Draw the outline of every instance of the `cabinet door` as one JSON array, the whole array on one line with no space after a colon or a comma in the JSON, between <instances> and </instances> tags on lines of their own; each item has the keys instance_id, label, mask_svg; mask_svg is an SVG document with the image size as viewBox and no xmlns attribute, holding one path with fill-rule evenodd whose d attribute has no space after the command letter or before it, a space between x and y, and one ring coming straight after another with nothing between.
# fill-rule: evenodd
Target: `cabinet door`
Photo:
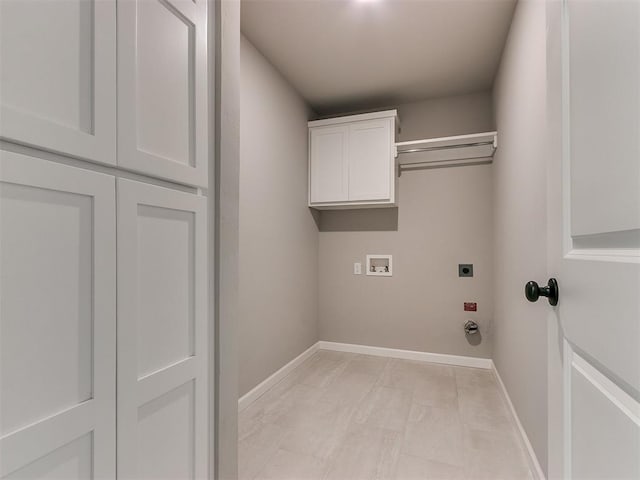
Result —
<instances>
[{"instance_id":1,"label":"cabinet door","mask_svg":"<svg viewBox=\"0 0 640 480\"><path fill-rule=\"evenodd\" d=\"M0 138L71 156L107 164L115 164L116 70L116 17L115 0L72 0L60 1L38 0L1 0L0 6Z\"/></svg>"},{"instance_id":2,"label":"cabinet door","mask_svg":"<svg viewBox=\"0 0 640 480\"><path fill-rule=\"evenodd\" d=\"M390 119L357 122L349 125L349 201L358 201L390 200L392 193L392 183L394 179L394 165L392 151L392 123Z\"/></svg>"},{"instance_id":3,"label":"cabinet door","mask_svg":"<svg viewBox=\"0 0 640 480\"><path fill-rule=\"evenodd\" d=\"M349 173L348 158L348 126L341 125L336 127L315 127L310 130L310 203L340 202L348 200L348 177Z\"/></svg>"},{"instance_id":4,"label":"cabinet door","mask_svg":"<svg viewBox=\"0 0 640 480\"><path fill-rule=\"evenodd\" d=\"M199 186L207 186L207 65L206 0L118 0L118 165L129 169L177 182Z\"/></svg>"},{"instance_id":5,"label":"cabinet door","mask_svg":"<svg viewBox=\"0 0 640 480\"><path fill-rule=\"evenodd\" d=\"M206 198L133 181L118 179L118 479L182 479L205 478L207 474L207 434L208 430L206 282Z\"/></svg>"},{"instance_id":6,"label":"cabinet door","mask_svg":"<svg viewBox=\"0 0 640 480\"><path fill-rule=\"evenodd\" d=\"M0 153L0 478L63 479L115 478L115 445L116 294L115 279L115 182L113 177L8 152Z\"/></svg>"}]
</instances>

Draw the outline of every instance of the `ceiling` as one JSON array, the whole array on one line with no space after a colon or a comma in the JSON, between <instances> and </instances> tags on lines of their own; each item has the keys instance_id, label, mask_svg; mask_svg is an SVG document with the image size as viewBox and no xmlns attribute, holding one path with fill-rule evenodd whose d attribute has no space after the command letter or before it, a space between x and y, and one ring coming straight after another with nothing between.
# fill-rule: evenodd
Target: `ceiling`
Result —
<instances>
[{"instance_id":1,"label":"ceiling","mask_svg":"<svg viewBox=\"0 0 640 480\"><path fill-rule=\"evenodd\" d=\"M325 114L409 102L431 98L482 91L491 88L509 28L516 0L242 0L241 24L244 35L260 50L306 99L318 113Z\"/></svg>"}]
</instances>

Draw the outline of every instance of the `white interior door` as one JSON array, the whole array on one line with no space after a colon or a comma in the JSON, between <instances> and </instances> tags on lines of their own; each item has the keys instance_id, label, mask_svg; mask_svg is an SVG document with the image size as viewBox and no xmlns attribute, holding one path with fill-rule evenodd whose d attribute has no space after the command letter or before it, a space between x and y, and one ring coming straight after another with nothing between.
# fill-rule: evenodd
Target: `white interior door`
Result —
<instances>
[{"instance_id":1,"label":"white interior door","mask_svg":"<svg viewBox=\"0 0 640 480\"><path fill-rule=\"evenodd\" d=\"M560 299L549 320L550 477L565 478L639 479L640 473L640 3L636 1L590 1L564 0L561 5L548 2L548 101L551 151L549 177L550 232L549 255L550 275L559 279Z\"/></svg>"},{"instance_id":2,"label":"white interior door","mask_svg":"<svg viewBox=\"0 0 640 480\"><path fill-rule=\"evenodd\" d=\"M114 478L116 465L115 424L115 294L115 182L113 177L53 163L18 154L0 151L0 478L63 479Z\"/></svg>"},{"instance_id":3,"label":"white interior door","mask_svg":"<svg viewBox=\"0 0 640 480\"><path fill-rule=\"evenodd\" d=\"M1 0L0 6L0 138L88 160L112 165L116 163L115 127L116 107L116 15L115 0L69 0L61 1L39 0Z\"/></svg>"},{"instance_id":4,"label":"white interior door","mask_svg":"<svg viewBox=\"0 0 640 480\"><path fill-rule=\"evenodd\" d=\"M118 0L118 166L182 183L206 187L207 179L207 59L206 0Z\"/></svg>"},{"instance_id":5,"label":"white interior door","mask_svg":"<svg viewBox=\"0 0 640 480\"><path fill-rule=\"evenodd\" d=\"M132 181L119 179L118 187L118 478L123 479L198 479L207 477L208 427L206 285L206 201L203 197Z\"/></svg>"},{"instance_id":6,"label":"white interior door","mask_svg":"<svg viewBox=\"0 0 640 480\"><path fill-rule=\"evenodd\" d=\"M338 126L315 127L310 130L310 203L317 203L341 202L348 200L349 175L348 156L348 126L343 124Z\"/></svg>"},{"instance_id":7,"label":"white interior door","mask_svg":"<svg viewBox=\"0 0 640 480\"><path fill-rule=\"evenodd\" d=\"M394 180L394 164L391 160L392 156L393 136L392 120L384 119L349 124L349 201L368 200L389 200L391 193L391 184Z\"/></svg>"}]
</instances>

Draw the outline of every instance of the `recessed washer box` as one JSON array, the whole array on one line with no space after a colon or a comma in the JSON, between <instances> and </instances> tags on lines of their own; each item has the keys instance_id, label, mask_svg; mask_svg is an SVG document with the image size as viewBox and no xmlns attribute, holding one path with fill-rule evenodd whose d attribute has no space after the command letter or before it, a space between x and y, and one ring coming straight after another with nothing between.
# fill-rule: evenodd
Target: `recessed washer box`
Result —
<instances>
[{"instance_id":1,"label":"recessed washer box","mask_svg":"<svg viewBox=\"0 0 640 480\"><path fill-rule=\"evenodd\" d=\"M366 274L370 276L392 276L392 255L380 254L367 254L366 257Z\"/></svg>"}]
</instances>

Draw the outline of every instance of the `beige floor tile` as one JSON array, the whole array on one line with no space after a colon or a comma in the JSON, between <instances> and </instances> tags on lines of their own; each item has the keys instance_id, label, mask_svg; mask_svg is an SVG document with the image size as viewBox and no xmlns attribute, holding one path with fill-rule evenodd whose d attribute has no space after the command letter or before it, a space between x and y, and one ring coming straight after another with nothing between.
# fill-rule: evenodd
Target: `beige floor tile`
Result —
<instances>
[{"instance_id":1,"label":"beige floor tile","mask_svg":"<svg viewBox=\"0 0 640 480\"><path fill-rule=\"evenodd\" d=\"M254 478L262 480L322 480L326 467L325 462L312 456L295 453L280 449L266 464L259 474Z\"/></svg>"},{"instance_id":2,"label":"beige floor tile","mask_svg":"<svg viewBox=\"0 0 640 480\"><path fill-rule=\"evenodd\" d=\"M401 438L399 433L391 430L362 425L352 424L343 440L332 457L325 478L327 480L360 480L391 479L395 470L395 466L400 453Z\"/></svg>"},{"instance_id":3,"label":"beige floor tile","mask_svg":"<svg viewBox=\"0 0 640 480\"><path fill-rule=\"evenodd\" d=\"M289 429L312 428L321 428L333 424L337 416L341 413L343 406L335 403L320 401L315 402L299 402L290 404L280 410L278 415L269 419L270 422Z\"/></svg>"},{"instance_id":4,"label":"beige floor tile","mask_svg":"<svg viewBox=\"0 0 640 480\"><path fill-rule=\"evenodd\" d=\"M377 377L381 374L391 359L384 357L379 357L368 355L356 355L355 357L351 358L346 368L346 372L351 373L356 373L376 376Z\"/></svg>"},{"instance_id":5,"label":"beige floor tile","mask_svg":"<svg viewBox=\"0 0 640 480\"><path fill-rule=\"evenodd\" d=\"M451 465L445 463L427 460L421 458L402 454L399 457L395 476L395 480L465 480L465 473L462 467Z\"/></svg>"},{"instance_id":6,"label":"beige floor tile","mask_svg":"<svg viewBox=\"0 0 640 480\"><path fill-rule=\"evenodd\" d=\"M509 425L511 421L509 412L500 392L496 388L478 387L458 387L458 403L462 422L476 427L490 430L499 427L503 428Z\"/></svg>"},{"instance_id":7,"label":"beige floor tile","mask_svg":"<svg viewBox=\"0 0 640 480\"><path fill-rule=\"evenodd\" d=\"M333 380L321 397L321 401L346 405L357 405L373 388L376 383L377 377L372 375L357 373L350 373L345 370Z\"/></svg>"},{"instance_id":8,"label":"beige floor tile","mask_svg":"<svg viewBox=\"0 0 640 480\"><path fill-rule=\"evenodd\" d=\"M411 455L426 459L463 467L464 461L463 451L464 445L463 441L462 424L456 408L439 408L421 405L414 403L411 409L404 437L402 452Z\"/></svg>"},{"instance_id":9,"label":"beige floor tile","mask_svg":"<svg viewBox=\"0 0 640 480\"><path fill-rule=\"evenodd\" d=\"M311 386L318 387L325 387L331 383L335 378L341 374L348 365L350 357L345 354L337 356L323 354L326 352L318 352L304 364L298 372L293 372L296 383L300 383ZM339 352L329 352L332 353L341 353Z\"/></svg>"},{"instance_id":10,"label":"beige floor tile","mask_svg":"<svg viewBox=\"0 0 640 480\"><path fill-rule=\"evenodd\" d=\"M456 381L459 387L476 387L498 389L497 381L494 374L491 370L478 368L454 367Z\"/></svg>"},{"instance_id":11,"label":"beige floor tile","mask_svg":"<svg viewBox=\"0 0 640 480\"><path fill-rule=\"evenodd\" d=\"M379 379L379 384L382 386L392 388L400 388L413 391L415 384L422 376L422 369L418 362L407 361L395 359L391 359L386 365Z\"/></svg>"},{"instance_id":12,"label":"beige floor tile","mask_svg":"<svg viewBox=\"0 0 640 480\"><path fill-rule=\"evenodd\" d=\"M520 439L492 371L320 350L239 415L239 471L241 480L272 479L374 480L379 479L459 479L515 480L532 478Z\"/></svg>"},{"instance_id":13,"label":"beige floor tile","mask_svg":"<svg viewBox=\"0 0 640 480\"><path fill-rule=\"evenodd\" d=\"M316 422L307 422L289 429L281 444L282 448L292 452L310 455L323 459L327 459L333 454L342 441L350 424L353 413L353 408L349 406L343 406L337 405L330 415L316 417Z\"/></svg>"},{"instance_id":14,"label":"beige floor tile","mask_svg":"<svg viewBox=\"0 0 640 480\"><path fill-rule=\"evenodd\" d=\"M413 392L413 401L419 404L436 407L446 407L457 406L457 401L458 397L455 377L446 375L433 375L431 376L426 376L416 382Z\"/></svg>"},{"instance_id":15,"label":"beige floor tile","mask_svg":"<svg viewBox=\"0 0 640 480\"><path fill-rule=\"evenodd\" d=\"M515 433L492 432L465 427L464 431L465 455L465 466L467 477L474 479L510 480L529 479L531 475L524 452L521 447Z\"/></svg>"},{"instance_id":16,"label":"beige floor tile","mask_svg":"<svg viewBox=\"0 0 640 480\"><path fill-rule=\"evenodd\" d=\"M245 435L244 439L238 443L238 471L240 480L252 480L262 469L267 462L274 456L286 434L286 429L279 426L257 422L252 427Z\"/></svg>"},{"instance_id":17,"label":"beige floor tile","mask_svg":"<svg viewBox=\"0 0 640 480\"><path fill-rule=\"evenodd\" d=\"M396 431L403 432L405 428L411 405L411 394L408 390L376 386L372 389L358 405L353 416L355 422Z\"/></svg>"}]
</instances>

